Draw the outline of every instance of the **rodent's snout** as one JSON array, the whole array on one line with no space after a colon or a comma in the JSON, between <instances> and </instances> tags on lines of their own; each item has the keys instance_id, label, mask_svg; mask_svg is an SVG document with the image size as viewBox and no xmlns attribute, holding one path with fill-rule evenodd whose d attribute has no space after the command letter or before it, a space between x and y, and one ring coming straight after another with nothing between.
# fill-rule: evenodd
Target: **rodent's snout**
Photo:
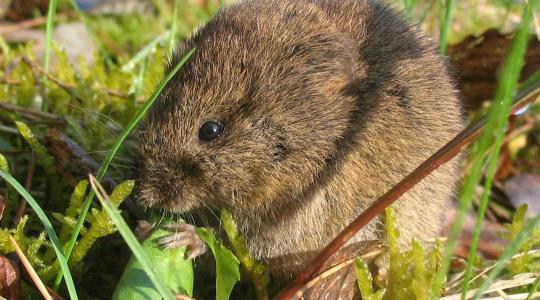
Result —
<instances>
[{"instance_id":1,"label":"rodent's snout","mask_svg":"<svg viewBox=\"0 0 540 300\"><path fill-rule=\"evenodd\" d=\"M139 188L138 197L142 205L150 207L160 207L172 210L191 208L200 199L205 195L205 174L202 164L195 157L187 156L186 157L168 158L155 158L145 159L141 166L139 176L140 183Z\"/></svg>"}]
</instances>

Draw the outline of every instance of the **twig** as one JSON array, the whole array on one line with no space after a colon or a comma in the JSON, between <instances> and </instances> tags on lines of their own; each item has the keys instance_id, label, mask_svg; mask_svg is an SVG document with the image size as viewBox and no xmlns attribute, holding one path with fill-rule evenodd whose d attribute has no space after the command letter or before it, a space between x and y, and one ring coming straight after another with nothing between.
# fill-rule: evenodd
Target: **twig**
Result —
<instances>
[{"instance_id":1,"label":"twig","mask_svg":"<svg viewBox=\"0 0 540 300\"><path fill-rule=\"evenodd\" d=\"M9 239L19 258L24 266L30 277L42 295L46 300L53 300L46 287L43 283L34 269L13 237L9 234Z\"/></svg>"},{"instance_id":2,"label":"twig","mask_svg":"<svg viewBox=\"0 0 540 300\"><path fill-rule=\"evenodd\" d=\"M46 77L75 98L80 101L80 97L73 91L77 87L74 85L61 82L58 78L54 77L50 72L46 72L41 66L35 63L28 58L23 56L23 61L32 69L46 76ZM105 89L104 92L109 95L112 96L127 99L129 99L130 95L116 91L110 90Z\"/></svg>"},{"instance_id":3,"label":"twig","mask_svg":"<svg viewBox=\"0 0 540 300\"><path fill-rule=\"evenodd\" d=\"M533 129L535 125L535 120L532 118L526 118L527 122L524 124L510 131L507 135L504 140L504 144L508 143L515 138Z\"/></svg>"},{"instance_id":4,"label":"twig","mask_svg":"<svg viewBox=\"0 0 540 300\"><path fill-rule=\"evenodd\" d=\"M489 117L485 115L475 123L466 128L408 175L364 211L326 246L322 251L295 279L279 296L278 299L293 299L296 293L312 276L326 261L371 220L384 211L384 209L393 203L403 194L412 188L420 181L440 166L449 161L480 136ZM540 82L537 82L516 95L511 113L513 114L535 101L540 92Z\"/></svg>"},{"instance_id":5,"label":"twig","mask_svg":"<svg viewBox=\"0 0 540 300\"><path fill-rule=\"evenodd\" d=\"M80 102L84 102L82 100L77 94L74 90L74 86L62 83L61 81L53 76L48 72L46 71L40 66L31 61L28 57L23 57L22 59L24 63L25 63L30 67L32 71L36 71L41 74L46 76L45 77L45 78L50 80L53 82L69 94ZM36 81L40 81L40 77L38 76L33 72Z\"/></svg>"},{"instance_id":6,"label":"twig","mask_svg":"<svg viewBox=\"0 0 540 300\"><path fill-rule=\"evenodd\" d=\"M1 84L16 85L18 85L22 83L22 81L16 80L12 80L8 78L1 78L0 81Z\"/></svg>"},{"instance_id":7,"label":"twig","mask_svg":"<svg viewBox=\"0 0 540 300\"><path fill-rule=\"evenodd\" d=\"M32 151L28 167L25 181L24 186L27 191L30 191L33 176L35 168L35 153ZM14 225L18 225L25 212L27 204L26 200L22 197L19 207L18 212L14 220Z\"/></svg>"},{"instance_id":8,"label":"twig","mask_svg":"<svg viewBox=\"0 0 540 300\"><path fill-rule=\"evenodd\" d=\"M46 22L46 17L38 17L32 19L19 22L12 24L5 24L0 26L0 35L7 35L11 33L26 29L28 29L44 25ZM63 15L57 15L55 18L55 22L62 21L66 20L69 15L65 14Z\"/></svg>"},{"instance_id":9,"label":"twig","mask_svg":"<svg viewBox=\"0 0 540 300\"><path fill-rule=\"evenodd\" d=\"M14 134L18 135L19 133L15 128L3 125L0 125L0 131L12 134Z\"/></svg>"},{"instance_id":10,"label":"twig","mask_svg":"<svg viewBox=\"0 0 540 300\"><path fill-rule=\"evenodd\" d=\"M18 106L0 102L0 109L19 112L25 114L43 119L46 119L56 123L64 124L66 122L64 118L61 117L54 114L31 109Z\"/></svg>"}]
</instances>

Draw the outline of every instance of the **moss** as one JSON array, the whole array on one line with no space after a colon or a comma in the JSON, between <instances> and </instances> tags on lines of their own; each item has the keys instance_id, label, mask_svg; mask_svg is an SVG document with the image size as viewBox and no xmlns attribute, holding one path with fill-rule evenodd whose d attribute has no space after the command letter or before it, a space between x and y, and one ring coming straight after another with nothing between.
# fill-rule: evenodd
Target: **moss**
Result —
<instances>
[{"instance_id":1,"label":"moss","mask_svg":"<svg viewBox=\"0 0 540 300\"><path fill-rule=\"evenodd\" d=\"M395 217L392 208L387 208L385 212L386 220L386 232L388 248L389 265L386 280L378 289L373 289L374 283L366 263L359 259L356 260L355 267L359 288L363 299L375 300L382 299L397 300L404 299L414 299L427 300L432 298L432 292L431 287L435 278L437 271L441 268L443 252L440 242L436 243L435 247L426 254L426 251L419 241L415 240L412 241L412 246L410 250L402 251L398 244L399 231L397 229L395 223Z\"/></svg>"}]
</instances>

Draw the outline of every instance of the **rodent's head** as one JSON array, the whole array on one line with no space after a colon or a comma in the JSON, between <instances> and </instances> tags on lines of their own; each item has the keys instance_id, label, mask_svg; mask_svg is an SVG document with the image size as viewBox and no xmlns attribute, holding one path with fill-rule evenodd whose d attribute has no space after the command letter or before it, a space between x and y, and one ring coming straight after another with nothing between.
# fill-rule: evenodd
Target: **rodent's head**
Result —
<instances>
[{"instance_id":1,"label":"rodent's head","mask_svg":"<svg viewBox=\"0 0 540 300\"><path fill-rule=\"evenodd\" d=\"M149 113L138 135L141 154L140 169L139 198L143 205L160 207L172 211L180 212L203 206L216 207L234 207L245 212L266 211L283 204L284 199L293 199L316 181L335 151L337 141L348 129L349 119L356 108L352 91L359 69L355 61L354 44L348 37L337 32L318 9L291 1L286 5L269 2L267 6L244 4L241 9L232 7L219 14L180 48L172 62L171 67L190 49L197 48L192 57L165 88Z\"/></svg>"}]
</instances>

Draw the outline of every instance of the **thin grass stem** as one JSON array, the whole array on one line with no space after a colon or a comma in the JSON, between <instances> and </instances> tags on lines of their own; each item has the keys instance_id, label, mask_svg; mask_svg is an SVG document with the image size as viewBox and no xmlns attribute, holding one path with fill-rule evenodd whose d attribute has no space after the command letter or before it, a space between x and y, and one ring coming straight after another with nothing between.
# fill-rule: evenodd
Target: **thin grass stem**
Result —
<instances>
[{"instance_id":1,"label":"thin grass stem","mask_svg":"<svg viewBox=\"0 0 540 300\"><path fill-rule=\"evenodd\" d=\"M474 300L480 299L482 295L490 286L493 281L504 269L509 260L517 253L530 235L537 227L540 223L540 214L533 219L528 221L518 235L518 237L507 246L496 263L494 267L490 272L485 280L482 284L477 290L474 296ZM534 1L535 0L531 0L529 4Z\"/></svg>"},{"instance_id":2,"label":"thin grass stem","mask_svg":"<svg viewBox=\"0 0 540 300\"><path fill-rule=\"evenodd\" d=\"M527 297L526 300L531 300L536 293L538 289L540 286L540 275L531 286Z\"/></svg>"},{"instance_id":3,"label":"thin grass stem","mask_svg":"<svg viewBox=\"0 0 540 300\"><path fill-rule=\"evenodd\" d=\"M47 11L46 32L45 50L44 57L44 68L47 73L49 70L50 64L50 60L52 48L52 43L54 27L54 18L55 18L58 1L56 0L51 0L49 3L48 11ZM41 111L48 111L48 100L46 96L41 105ZM43 76L43 82L46 93L48 89L47 81L49 79L45 76Z\"/></svg>"},{"instance_id":4,"label":"thin grass stem","mask_svg":"<svg viewBox=\"0 0 540 300\"><path fill-rule=\"evenodd\" d=\"M438 295L448 273L452 254L457 245L458 239L462 229L464 216L470 208L475 189L481 178L484 164L483 155L493 144L493 134L496 134L494 151L488 163L488 172L485 184L490 187L496 167L498 152L504 138L507 116L512 109L512 96L516 87L524 60L528 39L528 27L531 17L531 8L536 4L537 0L529 1L520 29L513 42L501 73L502 75L497 88L493 104L489 112L485 131L478 141L476 150L472 156L473 166L465 181L464 187L459 197L460 201L457 215L450 231L445 249L445 255L442 266L433 285L433 294ZM489 199L486 194L482 199L471 246L469 259L464 277L463 298L466 294L472 269L472 264L476 250L484 214Z\"/></svg>"},{"instance_id":5,"label":"thin grass stem","mask_svg":"<svg viewBox=\"0 0 540 300\"><path fill-rule=\"evenodd\" d=\"M441 55L445 55L448 42L448 37L452 23L453 11L454 11L455 1L453 0L440 0L442 8L442 13L441 11L442 16L440 24L440 31L439 52Z\"/></svg>"},{"instance_id":6,"label":"thin grass stem","mask_svg":"<svg viewBox=\"0 0 540 300\"><path fill-rule=\"evenodd\" d=\"M177 23L177 19L178 11L180 4L180 0L175 0L174 4L171 27L169 39L169 52L168 50L169 55L172 55L174 50L175 44L175 39L177 31L178 24Z\"/></svg>"}]
</instances>

